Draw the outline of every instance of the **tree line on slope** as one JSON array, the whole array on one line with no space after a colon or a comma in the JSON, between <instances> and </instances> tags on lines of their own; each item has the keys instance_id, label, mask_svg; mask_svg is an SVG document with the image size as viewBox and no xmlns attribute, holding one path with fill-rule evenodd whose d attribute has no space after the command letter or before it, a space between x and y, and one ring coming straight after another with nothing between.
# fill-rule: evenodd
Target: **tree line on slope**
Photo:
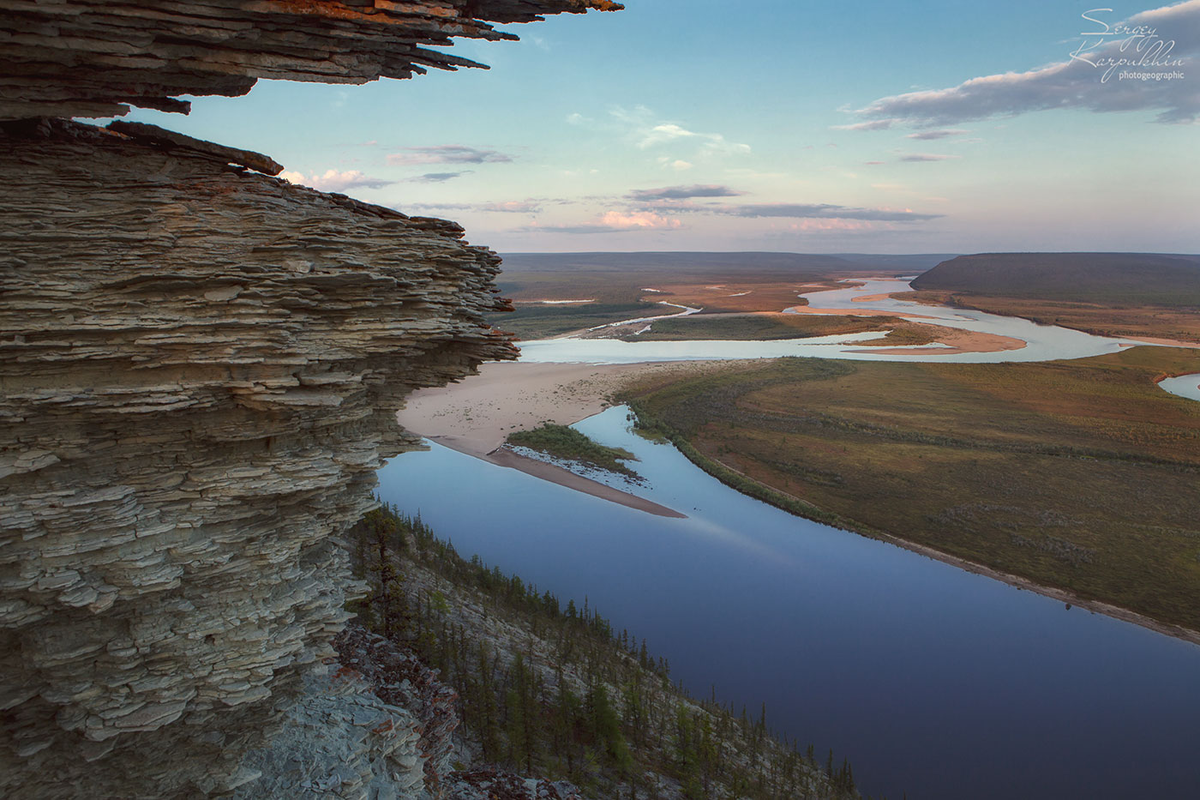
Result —
<instances>
[{"instance_id":1,"label":"tree line on slope","mask_svg":"<svg viewBox=\"0 0 1200 800\"><path fill-rule=\"evenodd\" d=\"M585 600L581 610L572 599L563 607L556 596L483 564L477 556L465 561L418 517L408 517L387 506L370 513L349 533L355 575L368 583L368 595L350 605L365 626L412 649L461 695L461 724L484 762L524 773L570 780L590 796L609 798L752 798L756 800L859 796L848 761L836 766L832 754L819 766L811 745L802 753L795 742L777 741L767 727L765 704L757 718L718 703L715 696L697 702L671 680L668 660L651 656L646 643L619 632ZM436 583L416 578L422 572L436 577Z\"/></svg>"}]
</instances>

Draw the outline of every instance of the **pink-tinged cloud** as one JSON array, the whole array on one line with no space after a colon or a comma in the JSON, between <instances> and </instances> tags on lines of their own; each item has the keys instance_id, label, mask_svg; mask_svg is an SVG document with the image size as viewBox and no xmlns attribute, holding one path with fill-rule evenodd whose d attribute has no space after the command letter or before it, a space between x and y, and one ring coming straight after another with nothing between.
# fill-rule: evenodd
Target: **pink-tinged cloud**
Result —
<instances>
[{"instance_id":1,"label":"pink-tinged cloud","mask_svg":"<svg viewBox=\"0 0 1200 800\"><path fill-rule=\"evenodd\" d=\"M870 222L859 220L829 219L804 219L788 225L788 229L798 231L811 233L826 232L872 231L877 229L877 225Z\"/></svg>"},{"instance_id":2,"label":"pink-tinged cloud","mask_svg":"<svg viewBox=\"0 0 1200 800\"><path fill-rule=\"evenodd\" d=\"M336 192L342 192L354 188L378 188L393 184L394 181L371 177L357 170L347 171L340 171L333 169L329 169L324 174L307 176L302 173L293 171L284 171L278 176L291 183L306 185L321 191Z\"/></svg>"},{"instance_id":3,"label":"pink-tinged cloud","mask_svg":"<svg viewBox=\"0 0 1200 800\"><path fill-rule=\"evenodd\" d=\"M490 149L483 149L459 145L441 145L437 146L403 148L404 152L388 154L386 158L388 165L399 166L437 164L464 164L505 163L513 161L512 156Z\"/></svg>"},{"instance_id":4,"label":"pink-tinged cloud","mask_svg":"<svg viewBox=\"0 0 1200 800\"><path fill-rule=\"evenodd\" d=\"M611 211L604 214L597 223L563 226L534 226L523 230L531 232L541 232L575 234L594 234L656 230L671 230L681 228L680 220L665 217L656 213L638 211L630 213Z\"/></svg>"},{"instance_id":5,"label":"pink-tinged cloud","mask_svg":"<svg viewBox=\"0 0 1200 800\"><path fill-rule=\"evenodd\" d=\"M901 123L917 127L943 126L966 121L1021 114L1041 110L1078 108L1098 112L1156 110L1159 123L1192 123L1200 116L1200 93L1195 72L1200 55L1200 0L1189 1L1142 12L1122 21L1108 18L1109 8L1088 10L1089 19L1078 20L1083 31L1100 33L1121 26L1132 29L1147 27L1156 29L1155 36L1085 36L1065 48L1064 60L1038 69L977 77L947 89L914 92L882 98L857 111L864 125Z\"/></svg>"}]
</instances>

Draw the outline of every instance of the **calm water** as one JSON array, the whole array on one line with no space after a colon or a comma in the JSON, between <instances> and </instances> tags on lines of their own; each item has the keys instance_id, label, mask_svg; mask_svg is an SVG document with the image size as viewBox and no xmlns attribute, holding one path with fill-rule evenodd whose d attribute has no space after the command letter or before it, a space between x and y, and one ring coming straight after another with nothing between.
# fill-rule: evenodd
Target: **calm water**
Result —
<instances>
[{"instance_id":1,"label":"calm water","mask_svg":"<svg viewBox=\"0 0 1200 800\"><path fill-rule=\"evenodd\" d=\"M379 473L382 497L422 516L466 556L473 553L566 599L587 597L600 612L671 661L673 675L701 696L715 683L719 697L756 710L764 700L771 726L851 760L863 793L915 800L1194 797L1200 782L1200 648L953 568L907 551L788 515L729 489L692 466L671 446L648 443L628 431L624 409L613 409L576 425L598 441L635 451L649 486L632 490L690 515L685 521L650 516L441 448L397 458Z\"/></svg>"},{"instance_id":2,"label":"calm water","mask_svg":"<svg viewBox=\"0 0 1200 800\"><path fill-rule=\"evenodd\" d=\"M1200 374L1192 374L1164 379L1158 383L1159 387L1169 392L1183 397L1200 401Z\"/></svg>"},{"instance_id":3,"label":"calm water","mask_svg":"<svg viewBox=\"0 0 1200 800\"><path fill-rule=\"evenodd\" d=\"M875 280L858 287L804 295L815 308L882 310L919 322L925 321L951 327L1018 338L1028 343L1023 349L986 353L969 353L938 355L906 353L907 347L890 347L884 352L863 352L861 341L878 338L878 333L768 341L624 341L613 339L583 339L563 338L519 343L524 361L547 362L630 363L649 361L814 356L846 359L899 361L920 360L966 363L987 363L1081 358L1119 351L1123 344L1142 344L1128 340L1097 336L1060 327L1040 325L1024 319L987 314L983 312L926 306L886 298L862 302L855 298L910 289L904 280Z\"/></svg>"}]
</instances>

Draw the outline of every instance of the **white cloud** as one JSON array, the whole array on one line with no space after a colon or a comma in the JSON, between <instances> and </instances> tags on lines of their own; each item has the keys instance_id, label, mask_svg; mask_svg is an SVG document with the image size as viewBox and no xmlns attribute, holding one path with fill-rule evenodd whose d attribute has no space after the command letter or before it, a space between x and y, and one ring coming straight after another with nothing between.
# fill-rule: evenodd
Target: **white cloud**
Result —
<instances>
[{"instance_id":1,"label":"white cloud","mask_svg":"<svg viewBox=\"0 0 1200 800\"><path fill-rule=\"evenodd\" d=\"M291 183L306 185L322 191L335 192L342 192L354 188L378 188L396 183L394 181L371 177L357 170L347 171L339 171L335 169L329 169L324 174L307 176L302 173L293 171L284 171L278 176Z\"/></svg>"},{"instance_id":2,"label":"white cloud","mask_svg":"<svg viewBox=\"0 0 1200 800\"><path fill-rule=\"evenodd\" d=\"M721 133L693 131L676 122L656 120L652 111L644 106L637 106L631 110L620 107L612 108L610 115L624 125L638 148L647 149L674 142L691 142L696 144L702 152L713 154L746 154L751 152L751 147L747 144L730 141Z\"/></svg>"},{"instance_id":3,"label":"white cloud","mask_svg":"<svg viewBox=\"0 0 1200 800\"><path fill-rule=\"evenodd\" d=\"M935 140L950 137L963 135L971 131L963 129L935 129L915 132L907 134L906 138L920 140Z\"/></svg>"},{"instance_id":4,"label":"white cloud","mask_svg":"<svg viewBox=\"0 0 1200 800\"><path fill-rule=\"evenodd\" d=\"M1083 35L1062 61L1024 72L1010 72L977 77L947 89L918 91L882 98L854 112L865 120L858 125L902 123L918 127L943 126L960 122L1053 109L1079 108L1097 112L1156 110L1158 123L1193 123L1200 114L1200 92L1196 88L1195 62L1200 58L1200 0L1191 0L1142 12L1120 22L1107 20L1108 8L1088 11L1091 21L1081 18L1080 25L1088 33L1114 29L1118 23L1126 29L1154 28L1155 35Z\"/></svg>"},{"instance_id":5,"label":"white cloud","mask_svg":"<svg viewBox=\"0 0 1200 800\"><path fill-rule=\"evenodd\" d=\"M388 154L386 158L388 164L395 165L458 164L504 163L513 161L512 156L490 149L483 149L460 145L440 145L436 146L402 148L404 152Z\"/></svg>"},{"instance_id":6,"label":"white cloud","mask_svg":"<svg viewBox=\"0 0 1200 800\"><path fill-rule=\"evenodd\" d=\"M680 220L665 217L657 213L646 211L625 212L615 211L608 211L595 223L576 225L548 226L533 226L524 230L531 232L541 232L575 234L597 234L647 230L671 230L681 228Z\"/></svg>"},{"instance_id":7,"label":"white cloud","mask_svg":"<svg viewBox=\"0 0 1200 800\"><path fill-rule=\"evenodd\" d=\"M896 120L890 119L880 119L855 123L831 126L831 129L838 130L867 131L882 130L890 128Z\"/></svg>"}]
</instances>

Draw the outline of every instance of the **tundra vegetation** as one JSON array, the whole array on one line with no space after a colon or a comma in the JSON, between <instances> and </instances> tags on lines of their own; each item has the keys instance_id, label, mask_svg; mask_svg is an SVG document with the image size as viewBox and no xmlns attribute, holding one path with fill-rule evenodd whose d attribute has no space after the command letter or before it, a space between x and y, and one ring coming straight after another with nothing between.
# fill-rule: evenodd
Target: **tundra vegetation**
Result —
<instances>
[{"instance_id":1,"label":"tundra vegetation","mask_svg":"<svg viewBox=\"0 0 1200 800\"><path fill-rule=\"evenodd\" d=\"M855 362L802 358L733 365L699 376L654 377L629 387L621 396L635 409L641 426L669 438L696 463L731 486L803 516L871 535L890 535L1090 600L1108 602L1169 624L1200 629L1200 404L1165 392L1154 384L1163 376L1200 372L1200 353L1178 348L1139 347L1095 358L1044 363L964 364Z\"/></svg>"},{"instance_id":2,"label":"tundra vegetation","mask_svg":"<svg viewBox=\"0 0 1200 800\"><path fill-rule=\"evenodd\" d=\"M546 422L536 429L515 432L507 436L507 444L526 448L553 458L581 464L585 466L617 473L632 478L638 478L637 473L622 462L636 459L635 455L624 449L601 445L579 431L567 426Z\"/></svg>"},{"instance_id":3,"label":"tundra vegetation","mask_svg":"<svg viewBox=\"0 0 1200 800\"><path fill-rule=\"evenodd\" d=\"M637 335L626 335L621 337L629 341L664 340L776 340L850 334L879 331L882 335L864 345L928 344L935 341L936 328L887 316L855 317L851 316L768 313L762 312L713 315L704 314L654 321L649 330Z\"/></svg>"},{"instance_id":4,"label":"tundra vegetation","mask_svg":"<svg viewBox=\"0 0 1200 800\"><path fill-rule=\"evenodd\" d=\"M879 270L831 257L784 254L748 254L775 258L758 259L736 254L633 253L629 254L558 254L505 256L504 271L496 282L502 293L515 301L514 311L489 315L488 322L525 340L553 337L627 319L675 313L676 309L661 305L662 301L704 309L705 314L729 312L781 312L788 307L805 304L798 294L822 288L835 288L839 279L881 274ZM543 304L543 300L588 300L592 302L573 304ZM884 329L882 325L869 322L859 330Z\"/></svg>"}]
</instances>

